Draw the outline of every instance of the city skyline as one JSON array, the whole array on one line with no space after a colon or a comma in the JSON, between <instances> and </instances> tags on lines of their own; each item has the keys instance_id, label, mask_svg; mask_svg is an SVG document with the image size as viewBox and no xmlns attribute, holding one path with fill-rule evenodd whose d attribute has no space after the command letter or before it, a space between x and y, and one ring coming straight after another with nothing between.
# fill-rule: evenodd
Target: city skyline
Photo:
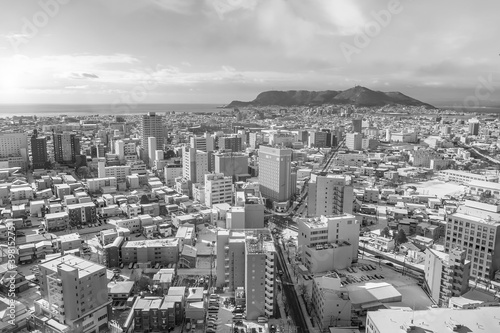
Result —
<instances>
[{"instance_id":1,"label":"city skyline","mask_svg":"<svg viewBox=\"0 0 500 333\"><path fill-rule=\"evenodd\" d=\"M27 2L11 2L4 4L0 17L0 103L79 103L83 104L144 103L205 103L226 104L234 100L251 100L264 90L344 90L359 84L374 90L399 91L425 102L437 105L476 106L500 105L497 80L499 52L493 42L499 24L494 16L500 4L488 0L483 7L464 1L442 1L431 6L424 2L406 1L315 1L305 4L299 1L274 0L270 1L215 0L197 1L95 1L42 0Z\"/></svg>"}]
</instances>

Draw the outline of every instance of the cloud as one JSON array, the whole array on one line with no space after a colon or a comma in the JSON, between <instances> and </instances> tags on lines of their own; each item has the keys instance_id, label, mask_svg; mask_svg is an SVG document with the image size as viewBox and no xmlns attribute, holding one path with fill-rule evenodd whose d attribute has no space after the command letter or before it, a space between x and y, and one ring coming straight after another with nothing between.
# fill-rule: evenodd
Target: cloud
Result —
<instances>
[{"instance_id":1,"label":"cloud","mask_svg":"<svg viewBox=\"0 0 500 333\"><path fill-rule=\"evenodd\" d=\"M89 85L78 85L76 86L69 86L63 87L66 89L88 89L89 87Z\"/></svg>"},{"instance_id":2,"label":"cloud","mask_svg":"<svg viewBox=\"0 0 500 333\"><path fill-rule=\"evenodd\" d=\"M100 77L95 74L91 73L77 73L73 72L68 75L69 80L70 79L97 79Z\"/></svg>"}]
</instances>

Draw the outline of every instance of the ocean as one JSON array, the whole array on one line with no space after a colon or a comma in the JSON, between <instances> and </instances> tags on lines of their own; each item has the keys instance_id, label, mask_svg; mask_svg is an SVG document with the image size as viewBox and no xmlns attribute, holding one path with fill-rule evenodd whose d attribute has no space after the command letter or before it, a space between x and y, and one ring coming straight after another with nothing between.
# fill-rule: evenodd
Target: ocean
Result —
<instances>
[{"instance_id":1,"label":"ocean","mask_svg":"<svg viewBox=\"0 0 500 333\"><path fill-rule=\"evenodd\" d=\"M219 111L220 104L148 104L126 105L96 104L0 104L0 117L25 116L52 116L65 115L72 116L95 115L129 115L142 114L150 112L156 112L161 113L174 111L177 112L203 112L210 113Z\"/></svg>"}]
</instances>

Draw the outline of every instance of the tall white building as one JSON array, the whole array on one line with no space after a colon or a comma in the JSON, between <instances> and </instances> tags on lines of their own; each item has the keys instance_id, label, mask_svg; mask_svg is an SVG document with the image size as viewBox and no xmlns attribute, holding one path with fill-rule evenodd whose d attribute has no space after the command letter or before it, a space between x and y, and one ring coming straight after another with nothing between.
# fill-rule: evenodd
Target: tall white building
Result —
<instances>
[{"instance_id":1,"label":"tall white building","mask_svg":"<svg viewBox=\"0 0 500 333\"><path fill-rule=\"evenodd\" d=\"M351 150L361 150L362 148L362 143L363 135L360 133L354 132L356 133L347 133L346 136L346 140L345 144L348 149Z\"/></svg>"},{"instance_id":2,"label":"tall white building","mask_svg":"<svg viewBox=\"0 0 500 333\"><path fill-rule=\"evenodd\" d=\"M209 152L214 150L215 144L215 138L208 133L206 133L202 136L194 136L190 138L190 148L191 148L205 152Z\"/></svg>"},{"instance_id":3,"label":"tall white building","mask_svg":"<svg viewBox=\"0 0 500 333\"><path fill-rule=\"evenodd\" d=\"M308 194L308 216L332 215L336 215L344 213L352 214L354 197L353 192L353 188L350 176L345 176L329 174L321 174L313 173L310 178Z\"/></svg>"},{"instance_id":4,"label":"tall white building","mask_svg":"<svg viewBox=\"0 0 500 333\"><path fill-rule=\"evenodd\" d=\"M212 205L222 203L227 203L231 204L233 196L233 190L232 177L225 176L221 173L217 173L213 174L204 174L205 184L205 205L208 207L212 207Z\"/></svg>"},{"instance_id":5,"label":"tall white building","mask_svg":"<svg viewBox=\"0 0 500 333\"><path fill-rule=\"evenodd\" d=\"M308 268L311 273L319 273L333 270L334 269L345 269L358 260L357 259L360 225L354 216L350 214L324 216L312 218L302 218L298 220L298 236L299 254L304 265Z\"/></svg>"},{"instance_id":6,"label":"tall white building","mask_svg":"<svg viewBox=\"0 0 500 333\"><path fill-rule=\"evenodd\" d=\"M259 146L259 179L260 189L262 196L277 202L284 202L290 199L295 190L296 184L296 174L292 174L291 166L292 150L293 149L265 146Z\"/></svg>"},{"instance_id":7,"label":"tall white building","mask_svg":"<svg viewBox=\"0 0 500 333\"><path fill-rule=\"evenodd\" d=\"M348 295L348 291L341 286L341 278L335 273L331 273L320 277L314 277L312 285L312 296L311 303L317 318L319 319L320 330L323 331L332 326L336 327L341 326L351 326L351 302Z\"/></svg>"},{"instance_id":8,"label":"tall white building","mask_svg":"<svg viewBox=\"0 0 500 333\"><path fill-rule=\"evenodd\" d=\"M192 183L203 182L204 180L204 175L209 173L208 168L208 154L205 152L191 148L186 148L183 152L182 156L183 160L183 177L188 180Z\"/></svg>"},{"instance_id":9,"label":"tall white building","mask_svg":"<svg viewBox=\"0 0 500 333\"><path fill-rule=\"evenodd\" d=\"M98 177L101 178L115 177L118 183L119 182L125 182L127 176L131 175L131 168L129 165L117 166L105 166L106 162L105 163L105 159L99 159L98 162Z\"/></svg>"},{"instance_id":10,"label":"tall white building","mask_svg":"<svg viewBox=\"0 0 500 333\"><path fill-rule=\"evenodd\" d=\"M149 137L148 140L148 151L149 163L149 167L152 167L153 163L153 162L155 159L156 152L157 148L157 139L154 137Z\"/></svg>"},{"instance_id":11,"label":"tall white building","mask_svg":"<svg viewBox=\"0 0 500 333\"><path fill-rule=\"evenodd\" d=\"M149 161L149 138L152 137L156 138L156 143L157 147L163 148L165 140L165 138L167 135L166 129L163 124L163 116L158 115L154 112L150 112L142 116L141 123L141 147L143 150L143 160L147 162Z\"/></svg>"}]
</instances>

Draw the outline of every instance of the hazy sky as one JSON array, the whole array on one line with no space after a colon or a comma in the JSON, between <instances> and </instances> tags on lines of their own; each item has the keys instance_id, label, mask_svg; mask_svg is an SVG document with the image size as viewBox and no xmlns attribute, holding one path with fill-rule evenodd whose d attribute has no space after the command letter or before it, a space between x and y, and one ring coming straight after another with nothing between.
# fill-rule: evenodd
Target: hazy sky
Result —
<instances>
[{"instance_id":1,"label":"hazy sky","mask_svg":"<svg viewBox=\"0 0 500 333\"><path fill-rule=\"evenodd\" d=\"M252 100L259 92L267 90L343 90L358 84L376 90L399 91L427 102L439 104L447 103L475 105L500 104L500 0L471 1L467 0L403 0L399 1L365 0L28 0L0 0L0 103L159 103L227 103L233 100Z\"/></svg>"}]
</instances>

